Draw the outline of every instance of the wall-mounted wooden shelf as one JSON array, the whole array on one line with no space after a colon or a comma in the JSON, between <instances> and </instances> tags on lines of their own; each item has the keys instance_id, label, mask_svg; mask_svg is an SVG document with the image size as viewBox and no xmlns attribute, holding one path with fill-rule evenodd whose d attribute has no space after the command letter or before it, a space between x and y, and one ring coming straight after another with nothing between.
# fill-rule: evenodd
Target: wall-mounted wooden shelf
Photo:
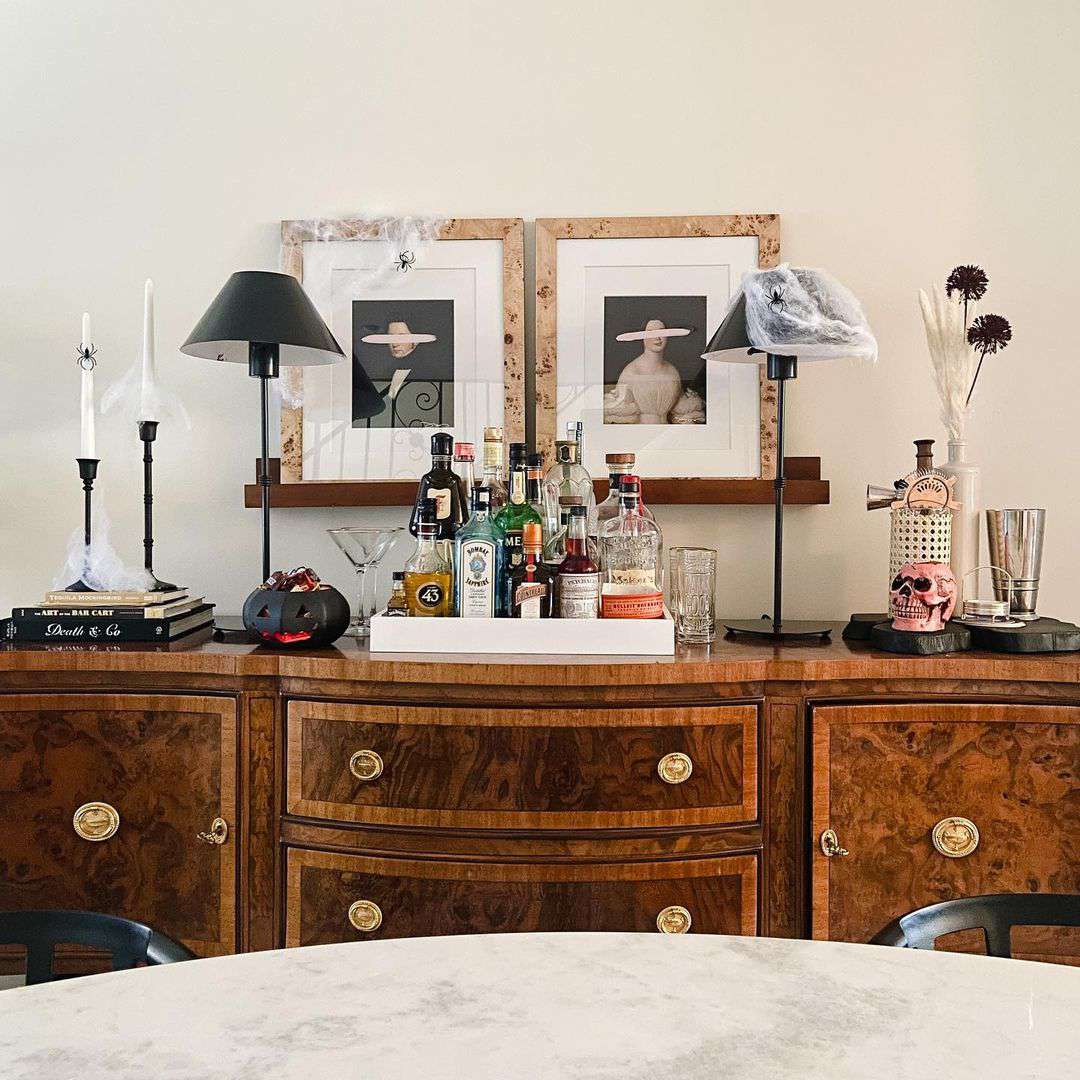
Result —
<instances>
[{"instance_id":1,"label":"wall-mounted wooden shelf","mask_svg":"<svg viewBox=\"0 0 1080 1080\"><path fill-rule=\"evenodd\" d=\"M275 482L271 488L271 503L274 508L412 506L416 492L416 480L351 481L327 480L285 484ZM644 478L644 494L646 502L653 505L771 505L774 497L772 480L707 478ZM785 505L824 505L830 502L830 481L820 479L820 459L815 457L785 458ZM245 506L252 509L260 505L259 487L255 483L244 485ZM597 499L607 496L608 483L606 477L595 481ZM278 459L271 459L271 476L277 481L281 475Z\"/></svg>"}]
</instances>

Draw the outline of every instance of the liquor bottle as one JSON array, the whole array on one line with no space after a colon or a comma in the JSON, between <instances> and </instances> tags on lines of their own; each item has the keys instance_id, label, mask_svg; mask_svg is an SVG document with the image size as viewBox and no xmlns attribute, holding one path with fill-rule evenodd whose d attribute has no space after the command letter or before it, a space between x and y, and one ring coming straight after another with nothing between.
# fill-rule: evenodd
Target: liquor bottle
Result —
<instances>
[{"instance_id":1,"label":"liquor bottle","mask_svg":"<svg viewBox=\"0 0 1080 1080\"><path fill-rule=\"evenodd\" d=\"M595 507L589 518L588 534L589 544L589 552L595 561L599 562L598 536L601 528L608 521L618 517L620 513L620 483L623 476L634 472L635 457L634 453L610 453L605 456L609 477L609 488L607 497ZM655 524L655 518L641 497L639 505L641 513Z\"/></svg>"},{"instance_id":2,"label":"liquor bottle","mask_svg":"<svg viewBox=\"0 0 1080 1080\"><path fill-rule=\"evenodd\" d=\"M559 528L546 542L544 550L544 561L550 566L557 567L562 561L566 554L566 539L569 529L569 520L573 505L583 505L581 496L559 496ZM595 555L590 549L589 553L595 563L597 560Z\"/></svg>"},{"instance_id":3,"label":"liquor bottle","mask_svg":"<svg viewBox=\"0 0 1080 1080\"><path fill-rule=\"evenodd\" d=\"M451 458L453 447L453 438L449 433L437 432L431 436L432 468L421 477L409 527L412 536L419 536L419 520L421 503L426 500L434 500L436 504L435 514L439 540L444 560L449 563L452 558L454 536L466 517L466 503L462 500L460 478L451 470Z\"/></svg>"},{"instance_id":4,"label":"liquor bottle","mask_svg":"<svg viewBox=\"0 0 1080 1080\"><path fill-rule=\"evenodd\" d=\"M390 616L409 616L409 610L405 590L404 571L394 571L392 576L393 582L393 591L388 600L385 615Z\"/></svg>"},{"instance_id":5,"label":"liquor bottle","mask_svg":"<svg viewBox=\"0 0 1080 1080\"><path fill-rule=\"evenodd\" d=\"M628 473L622 477L620 487L620 514L603 525L598 539L601 571L604 583L632 585L662 589L661 564L661 537L659 528L640 511L640 482L637 476Z\"/></svg>"},{"instance_id":6,"label":"liquor bottle","mask_svg":"<svg viewBox=\"0 0 1080 1080\"><path fill-rule=\"evenodd\" d=\"M526 500L541 518L543 524L544 512L542 487L543 473L543 455L539 453L528 454L526 469Z\"/></svg>"},{"instance_id":7,"label":"liquor bottle","mask_svg":"<svg viewBox=\"0 0 1080 1080\"><path fill-rule=\"evenodd\" d=\"M560 618L599 618L600 575L596 563L588 556L586 538L587 511L585 506L576 505L570 508L570 523L566 542L567 553L557 572L556 585Z\"/></svg>"},{"instance_id":8,"label":"liquor bottle","mask_svg":"<svg viewBox=\"0 0 1080 1080\"><path fill-rule=\"evenodd\" d=\"M508 575L508 613L510 617L527 619L552 617L554 598L554 573L541 561L542 529L537 522L528 522L523 529L523 544L524 562Z\"/></svg>"},{"instance_id":9,"label":"liquor bottle","mask_svg":"<svg viewBox=\"0 0 1080 1080\"><path fill-rule=\"evenodd\" d=\"M545 512L544 517L549 534L554 534L559 528L559 499L563 496L580 496L588 515L595 506L595 499L592 478L577 459L577 446L573 441L563 440L555 443L555 462L546 475L543 488Z\"/></svg>"},{"instance_id":10,"label":"liquor bottle","mask_svg":"<svg viewBox=\"0 0 1080 1080\"><path fill-rule=\"evenodd\" d=\"M427 498L419 501L417 546L404 568L404 583L409 614L413 616L438 617L449 615L452 609L452 568L440 550L439 528L436 499Z\"/></svg>"},{"instance_id":11,"label":"liquor bottle","mask_svg":"<svg viewBox=\"0 0 1080 1080\"><path fill-rule=\"evenodd\" d=\"M540 516L528 503L526 496L526 447L524 443L511 443L510 448L510 489L509 500L496 514L495 523L506 536L506 559L505 566L507 574L523 563L523 526L531 521L543 524Z\"/></svg>"},{"instance_id":12,"label":"liquor bottle","mask_svg":"<svg viewBox=\"0 0 1080 1080\"><path fill-rule=\"evenodd\" d=\"M471 506L471 497L473 489L478 485L474 472L475 451L474 444L470 442L454 442L454 470L459 478L463 504L467 508Z\"/></svg>"},{"instance_id":13,"label":"liquor bottle","mask_svg":"<svg viewBox=\"0 0 1080 1080\"><path fill-rule=\"evenodd\" d=\"M499 589L503 576L505 537L489 516L489 492L482 486L473 490L471 500L471 516L457 534L455 541L455 613L461 618L492 618L502 614Z\"/></svg>"},{"instance_id":14,"label":"liquor bottle","mask_svg":"<svg viewBox=\"0 0 1080 1080\"><path fill-rule=\"evenodd\" d=\"M499 427L486 427L484 431L482 485L488 488L490 495L490 511L493 515L506 504L508 495L505 483L503 481L503 429Z\"/></svg>"}]
</instances>

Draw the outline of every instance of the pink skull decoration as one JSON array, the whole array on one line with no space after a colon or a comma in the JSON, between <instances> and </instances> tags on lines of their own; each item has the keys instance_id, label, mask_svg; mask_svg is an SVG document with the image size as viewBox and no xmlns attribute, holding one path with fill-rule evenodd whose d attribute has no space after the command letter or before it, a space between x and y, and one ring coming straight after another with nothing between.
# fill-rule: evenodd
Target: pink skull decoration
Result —
<instances>
[{"instance_id":1,"label":"pink skull decoration","mask_svg":"<svg viewBox=\"0 0 1080 1080\"><path fill-rule=\"evenodd\" d=\"M940 631L953 614L957 600L957 585L950 566L942 563L918 562L904 564L892 582L890 590L890 604L893 628L902 631L929 632Z\"/></svg>"}]
</instances>

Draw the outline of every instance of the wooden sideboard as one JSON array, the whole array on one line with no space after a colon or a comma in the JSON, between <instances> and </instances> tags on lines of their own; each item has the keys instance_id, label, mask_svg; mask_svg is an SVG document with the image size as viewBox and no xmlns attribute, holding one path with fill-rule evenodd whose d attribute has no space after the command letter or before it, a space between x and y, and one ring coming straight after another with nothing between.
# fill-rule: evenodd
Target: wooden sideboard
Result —
<instances>
[{"instance_id":1,"label":"wooden sideboard","mask_svg":"<svg viewBox=\"0 0 1080 1080\"><path fill-rule=\"evenodd\" d=\"M347 641L336 648L296 654L208 643L164 649L6 647L0 656L0 908L85 907L143 919L204 955L291 945L416 935L542 930L623 930L810 936L863 942L897 914L942 898L996 891L1080 891L1080 656L900 658L845 643L776 647L723 642L665 658L458 657L375 656ZM1021 955L1072 962L1080 953L1080 937L1038 928L1019 944ZM828 829L836 838L827 856L821 841ZM966 936L948 947L978 947Z\"/></svg>"}]
</instances>

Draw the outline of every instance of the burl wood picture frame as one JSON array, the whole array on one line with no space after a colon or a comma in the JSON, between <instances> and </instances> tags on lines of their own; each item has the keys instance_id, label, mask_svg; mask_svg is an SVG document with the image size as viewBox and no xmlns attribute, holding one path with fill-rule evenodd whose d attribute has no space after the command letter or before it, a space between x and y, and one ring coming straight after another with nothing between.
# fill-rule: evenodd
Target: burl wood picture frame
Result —
<instances>
[{"instance_id":1,"label":"burl wood picture frame","mask_svg":"<svg viewBox=\"0 0 1080 1080\"><path fill-rule=\"evenodd\" d=\"M780 263L780 220L777 214L734 214L703 216L549 218L536 221L536 301L535 442L549 461L555 439L565 437L558 428L559 396L559 241L679 238L747 238L756 242L756 268L772 268ZM758 470L755 476L744 471L734 474L742 480L770 479L776 476L776 389L760 368L757 373L759 412ZM662 488L675 501L684 501L679 486L702 488L692 499L688 490L685 501L713 501L702 489L713 486L721 493L721 478L681 476L669 471L663 475ZM606 419L609 396L604 396L604 419L593 430L606 437L632 441L633 421L616 427ZM710 299L707 326L697 325L695 333L707 341L723 314ZM668 459L701 460L700 452L674 452ZM596 445L593 462L585 461L592 471L602 470L602 457ZM579 266L574 280L577 288L585 290L588 280ZM674 291L665 280L663 288L654 290L667 300ZM607 272L619 264L619 256L604 261ZM656 275L671 276L672 268L656 266ZM639 469L650 454L639 450ZM605 354L603 383L610 385ZM597 415L595 389L589 414ZM700 401L688 390L683 393L688 402ZM606 354L609 331L605 325L603 341ZM615 293L634 291L614 285ZM730 280L730 290L738 288L738 280ZM754 393L752 387L742 389L743 396ZM686 280L691 280L693 267L687 267ZM676 440L675 423L668 423ZM726 494L715 501L732 501ZM586 448L590 444L586 425ZM627 330L642 329L628 324ZM573 273L567 272L565 286Z\"/></svg>"},{"instance_id":2,"label":"burl wood picture frame","mask_svg":"<svg viewBox=\"0 0 1080 1080\"><path fill-rule=\"evenodd\" d=\"M502 245L502 424L508 441L524 441L526 424L523 220L518 218L452 218L441 223L431 249L443 241L498 240ZM394 505L411 502L415 479L401 475L357 478L349 475L313 479L304 477L305 439L303 369L290 367L282 373L287 382L281 410L281 485L324 486L328 505ZM381 222L376 219L306 219L281 222L281 268L304 284L305 245L317 242L381 240ZM459 437L470 440L479 439L481 432L460 428ZM324 505L316 492L296 504ZM453 424L437 425L453 431Z\"/></svg>"}]
</instances>

